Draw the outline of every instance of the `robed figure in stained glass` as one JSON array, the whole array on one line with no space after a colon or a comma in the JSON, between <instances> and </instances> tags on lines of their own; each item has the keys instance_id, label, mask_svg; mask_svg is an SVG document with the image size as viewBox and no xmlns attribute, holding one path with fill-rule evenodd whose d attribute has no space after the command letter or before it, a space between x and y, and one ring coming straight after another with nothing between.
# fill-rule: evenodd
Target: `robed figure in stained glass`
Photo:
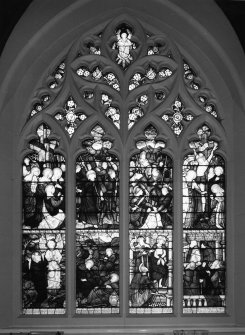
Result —
<instances>
[{"instance_id":1,"label":"robed figure in stained glass","mask_svg":"<svg viewBox=\"0 0 245 335\"><path fill-rule=\"evenodd\" d=\"M157 138L158 133L155 127L149 125L145 130L145 139L136 142L138 153L132 156L130 162L129 200L130 208L130 283L129 302L131 311L137 313L137 308L144 307L145 313L166 313L171 311L171 299L172 293L171 272L172 252L171 248L173 216L172 213L172 202L173 198L172 185L172 163L171 158L164 153L165 143Z\"/></svg>"},{"instance_id":2,"label":"robed figure in stained glass","mask_svg":"<svg viewBox=\"0 0 245 335\"><path fill-rule=\"evenodd\" d=\"M23 266L22 264L23 276L22 284L23 290L23 310L25 314L42 313L46 313L53 308L56 312L58 308L60 313L64 314L65 294L64 290L65 284L64 266L65 260L65 255L64 251L65 243L65 239L63 229L65 229L65 161L63 156L54 151L59 144L57 140L51 138L51 129L45 124L41 124L37 129L37 138L29 142L30 153L24 157L23 164L23 234L22 238L23 252Z\"/></svg>"},{"instance_id":3,"label":"robed figure in stained glass","mask_svg":"<svg viewBox=\"0 0 245 335\"><path fill-rule=\"evenodd\" d=\"M224 304L225 294L224 290L225 284L225 255L224 251L225 239L225 174L225 166L224 159L216 153L219 148L218 142L210 139L211 131L207 125L204 125L197 130L198 140L189 142L189 148L193 151L184 158L183 171L183 216L184 238L184 269L183 274L184 312L197 312L203 310L208 311L213 307L220 310L224 310Z\"/></svg>"},{"instance_id":4,"label":"robed figure in stained glass","mask_svg":"<svg viewBox=\"0 0 245 335\"><path fill-rule=\"evenodd\" d=\"M88 313L95 310L100 313L119 313L119 307L119 210L119 163L117 157L109 152L112 146L112 142L104 138L105 132L101 126L97 125L91 131L91 138L82 142L84 152L78 156L76 163L76 200L77 204L76 227L77 248L76 263L76 291L77 313Z\"/></svg>"}]
</instances>

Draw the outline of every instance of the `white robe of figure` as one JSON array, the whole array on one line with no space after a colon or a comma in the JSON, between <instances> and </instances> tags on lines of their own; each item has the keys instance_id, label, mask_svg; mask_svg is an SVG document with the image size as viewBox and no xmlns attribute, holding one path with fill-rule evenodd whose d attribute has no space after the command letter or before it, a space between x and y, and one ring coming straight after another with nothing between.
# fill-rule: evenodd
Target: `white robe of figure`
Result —
<instances>
[{"instance_id":1,"label":"white robe of figure","mask_svg":"<svg viewBox=\"0 0 245 335\"><path fill-rule=\"evenodd\" d=\"M40 223L38 227L40 229L55 229L59 227L63 222L65 218L65 215L64 213L60 208L59 211L56 215L53 216L49 214L46 208L45 204L43 204L43 214L44 218Z\"/></svg>"},{"instance_id":2,"label":"white robe of figure","mask_svg":"<svg viewBox=\"0 0 245 335\"><path fill-rule=\"evenodd\" d=\"M60 264L60 262L62 258L62 256L59 250L55 249L56 250L47 250L45 257L47 259L48 263L48 284L47 288L50 289L60 289L61 283Z\"/></svg>"},{"instance_id":3,"label":"white robe of figure","mask_svg":"<svg viewBox=\"0 0 245 335\"><path fill-rule=\"evenodd\" d=\"M147 217L145 222L141 228L142 229L154 229L162 227L162 223L160 214L157 212L150 212Z\"/></svg>"}]
</instances>

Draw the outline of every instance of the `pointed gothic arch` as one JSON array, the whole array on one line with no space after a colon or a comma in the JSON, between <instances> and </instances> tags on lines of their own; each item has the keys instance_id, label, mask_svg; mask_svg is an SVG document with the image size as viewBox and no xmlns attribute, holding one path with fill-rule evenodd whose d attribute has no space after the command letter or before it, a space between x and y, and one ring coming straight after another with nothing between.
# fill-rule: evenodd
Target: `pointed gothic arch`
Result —
<instances>
[{"instance_id":1,"label":"pointed gothic arch","mask_svg":"<svg viewBox=\"0 0 245 335\"><path fill-rule=\"evenodd\" d=\"M10 140L14 143L18 142L17 137L29 116L32 111L39 108L38 104L44 106L48 116L43 119L49 121L54 125L57 120L55 121L53 117L56 113L63 113L63 124L57 125L55 127L60 135L64 143L63 145L66 150L70 142L69 137L69 132L65 130L67 133L65 137L62 131L65 127L70 128L65 123L69 119L64 117L65 113L70 111L65 108L67 100L71 96L77 104L77 98L82 105L81 111L85 105L79 97L80 92L75 89L77 93L73 97L73 92L63 87L63 83L67 78L65 74L62 78L62 74L63 69L61 65L64 59L64 55L67 54L71 41L81 40L82 42L86 33L80 39L79 35L81 32L89 32L95 25L95 21L98 27L98 31L102 31L105 26L104 22L109 23L113 10L117 15L121 15L121 21L117 23L112 22L111 26L115 25L115 27L120 28L119 26L123 24L126 26L121 26L121 29L131 28L133 26L133 22L131 18L129 18L128 14L133 15L139 13L143 14L139 20L147 22L148 17L152 17L156 18L155 22L151 25L147 23L144 26L147 32L154 31L153 35L159 31L165 33L172 40L178 45L178 48L171 46L173 51L173 55L177 57L177 63L180 65L184 58L185 62L187 62L193 73L190 73L185 69L179 70L177 83L182 83L178 86L174 81L175 88L172 90L164 86L164 89L157 88L157 96L155 95L156 100L160 100L166 94L166 98L164 101L164 109L156 107L155 110L157 117L153 117L153 122L157 125L159 120L164 114L168 116L168 120L162 120L163 128L167 131L163 131L163 136L172 138L167 142L175 143L175 149L178 145L177 144L182 135L185 139L184 130L181 130L180 134L174 133L171 128L174 121L174 129L183 122L182 126L194 134L196 128L190 124L191 120L185 120L186 115L179 115L185 112L185 108L191 113L194 109L199 117L202 112L210 113L202 118L208 123L216 125L214 129L219 128L217 118L218 117L209 115L213 112L217 112L220 119L224 127L225 131L218 131L223 133L223 138L228 138L232 133L231 124L228 124L232 118L231 114L227 113L232 109L232 100L228 88L229 79L232 77L228 70L223 77L227 80L222 83L220 72L228 64L224 62L218 65L214 57L212 61L211 59L209 51L214 49L215 55L219 55L219 49L213 46L204 36L201 24L193 23L187 23L185 33L180 31L182 22L187 22L187 17L189 17L188 10L189 9L183 10L180 5L167 3L161 4L156 4L156 7L151 10L150 14L145 13L144 9L135 4L131 5L124 3L121 9L117 4L110 3L112 11L103 12L103 18L94 17L90 20L86 20L86 30L85 27L85 23L78 20L78 16L75 15L73 24L69 24L66 30L61 27L65 17L68 23L69 22L68 18L73 14L75 9L79 9L79 14L84 13L90 4L74 2L73 4L65 9L66 5L63 2L57 10L61 10L60 14L57 16L56 29L60 28L60 38L55 43L53 37L58 35L53 27L49 28L45 25L40 34L33 37L33 46L37 46L41 40L40 47L36 49L39 50L40 56L38 56L35 63L32 64L29 70L22 80L23 86L21 90L19 86L11 103L10 112L5 119L15 130L14 137L7 142L10 146ZM95 124L96 117L92 117L92 108L86 103L86 108L91 111L90 116L85 119L81 120L81 124L79 132L75 131L74 135L71 136L74 143L73 149L72 149L67 158L68 160L72 158L72 154L77 151L76 146L82 140L79 135L80 131L91 128L91 124ZM113 57L114 63L118 61L118 65L124 68L133 61L137 54L137 45L140 41L132 38L132 43L135 43L136 47L132 52L132 60L127 52L127 58L117 52L117 48L113 49ZM47 99L47 89L42 89L43 85L46 80L40 73L48 74L48 84L53 86L52 75L58 72L58 77L60 77L60 86L53 87L55 94ZM178 24L175 20L171 23L168 19L165 23L161 22L161 17L157 14L158 10L163 13L174 13L176 18L180 20ZM74 288L72 285L68 289L68 315L72 314L75 306L73 301ZM176 308L175 306L175 315L177 312L177 319L179 324L183 323L181 316L181 300L178 296L179 292L175 293ZM137 124L143 129L146 125L150 123L149 111L145 111L143 117L139 117ZM139 102L132 89L131 97L128 98L127 103L129 107L127 111L140 106L136 106ZM195 27L198 35L203 37L202 41L204 42L202 46L198 43L196 39L191 40L188 36L188 30L189 32ZM118 127L112 126L116 129L112 130L111 126L113 122L108 116L106 121L106 117L103 125L105 125L109 128L110 136L115 137L118 132ZM183 111L177 111L179 114L174 117L172 116L177 112L173 109L174 102L178 100L179 96L184 106ZM17 114L14 125L8 121L13 113L21 108L25 111L26 118L24 118L22 113ZM74 59L77 55L76 52L77 48L75 45L72 49L67 63L77 65ZM224 317L224 322L228 324L234 320L235 315L228 306L229 310L230 316ZM18 63L22 64L23 56L23 52L18 58L11 69L10 74L15 70L14 68ZM175 284L177 288L181 280L181 276L175 268ZM110 87L102 92L107 93L110 99L109 93L115 96L119 95ZM143 96L146 91L143 84L142 87L136 80L136 83L139 87L138 92ZM122 311L123 315L127 314L126 300L125 296L121 298L124 300ZM168 318L164 318L164 320L158 321L158 325L166 323L169 325L172 323ZM89 97L90 84L82 91L85 96ZM195 89L195 85L201 87L201 95L202 99L200 101L200 95L196 95L194 92L199 90ZM57 93L58 90L63 93L59 95L64 99L56 99L52 100ZM26 325L29 323L28 319L18 320L19 324ZM176 183L180 182L180 177L178 177L180 167L177 167L176 174ZM15 221L14 217L19 215L20 207L14 210L13 223ZM30 122L32 122L31 118L38 120L43 118L36 115L31 115ZM138 132L134 130L134 125L130 131L132 138ZM30 96L31 86L35 86L36 93ZM35 50L31 57L32 46L30 46L29 55L30 59L35 55L37 55ZM182 251L177 242L175 242L175 248L180 253ZM68 194L70 195L74 186L74 179L73 181L73 185L69 186ZM68 264L68 273L71 269L75 270L73 264ZM96 70L96 64L88 70L92 73ZM150 64L151 75L155 68L155 64ZM52 47L48 48L43 48L52 40ZM70 262L74 254L74 250L68 257ZM111 44L109 39L106 45L107 51ZM127 113L123 113L124 123L125 125ZM93 45L97 51L98 49L98 41ZM169 63L172 67L171 69L174 70L173 63L170 58ZM16 308L15 311L15 321L19 312ZM150 53L154 52L151 45L148 49ZM127 292L126 284L122 284L123 289ZM229 297L229 306L232 306L232 299ZM122 148L125 142L121 142L118 147ZM120 104L116 102L115 105L110 105L117 108ZM132 75L140 71L137 67L137 71L133 70ZM67 236L70 244L72 241L71 236ZM52 66L49 65L53 61L54 57L57 57ZM199 125L198 121L193 120L193 124ZM229 295L231 296L231 292L233 292L232 283ZM147 73L142 72L141 77L146 76ZM236 87L232 81L231 89L233 92L233 86ZM50 37L47 38L47 32L51 32ZM8 84L14 86L14 81L12 81ZM234 217L230 209L230 218ZM74 218L74 214L70 214L70 219ZM125 264L128 263L123 255L123 257ZM139 52L143 52L143 48L139 48ZM232 232L232 228L228 228L228 232ZM68 274L68 278L72 279L72 275ZM125 8L128 13L123 15ZM175 27L171 33L170 27ZM201 78L195 75L201 73ZM73 163L69 163L69 167L70 169ZM228 167L228 171L232 172L232 169ZM28 53L27 46L24 51ZM6 97L8 100L8 95L5 95L3 101ZM102 111L105 113L107 107L103 106L106 108ZM116 321L110 320L111 324L112 324ZM127 74L130 79L132 74ZM123 75L118 75L121 80ZM198 109L195 104L200 104ZM206 107L211 112L205 111ZM72 112L72 117L77 114ZM199 321L195 318L196 325ZM181 55L177 50L177 49L181 50ZM18 229L17 225L15 222L14 226ZM124 282L128 279L124 276ZM229 281L233 283L231 276ZM47 321L47 324L51 324L51 321ZM189 91L193 92L190 97ZM64 319L61 323L66 321L68 319ZM109 32L116 32L113 29ZM104 324L100 319L99 323ZM88 39L88 44L92 41ZM56 104L56 108L51 107ZM233 200L228 197L228 201ZM67 279L67 283L70 283L69 279ZM76 321L77 326L80 321ZM154 82L153 87L157 86ZM35 8L31 9L35 12ZM67 52L63 52L65 48ZM203 76L206 80L202 80ZM223 95L225 95L224 101L223 99ZM186 45L190 46L187 49ZM102 76L105 76L102 71ZM190 74L190 79L187 75ZM187 89L184 89L184 84ZM132 144L132 139L129 140ZM70 181L73 179L70 176ZM8 217L7 212L5 217ZM52 7L51 11L55 9ZM88 59L93 58L89 56ZM9 109L7 105L6 110ZM11 148L10 152L12 152L12 146ZM178 235L176 232L174 236ZM137 25L137 29L132 31L139 29ZM143 63L138 66L142 66ZM148 80L151 80L149 76ZM211 121L213 117L214 121ZM185 79L183 80L183 75ZM186 97L188 97L186 102Z\"/></svg>"}]
</instances>

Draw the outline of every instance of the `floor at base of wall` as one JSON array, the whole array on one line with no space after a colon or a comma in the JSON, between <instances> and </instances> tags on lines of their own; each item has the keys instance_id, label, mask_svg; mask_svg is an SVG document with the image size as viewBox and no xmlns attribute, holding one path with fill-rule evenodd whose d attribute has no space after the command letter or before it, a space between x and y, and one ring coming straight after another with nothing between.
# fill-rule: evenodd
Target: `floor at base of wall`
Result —
<instances>
[{"instance_id":1,"label":"floor at base of wall","mask_svg":"<svg viewBox=\"0 0 245 335\"><path fill-rule=\"evenodd\" d=\"M237 327L231 328L230 326L225 328L199 329L190 329L186 328L178 329L143 329L96 329L78 329L80 328L72 329L47 329L43 330L35 329L0 329L0 335L137 335L141 334L148 335L245 335L245 328Z\"/></svg>"}]
</instances>

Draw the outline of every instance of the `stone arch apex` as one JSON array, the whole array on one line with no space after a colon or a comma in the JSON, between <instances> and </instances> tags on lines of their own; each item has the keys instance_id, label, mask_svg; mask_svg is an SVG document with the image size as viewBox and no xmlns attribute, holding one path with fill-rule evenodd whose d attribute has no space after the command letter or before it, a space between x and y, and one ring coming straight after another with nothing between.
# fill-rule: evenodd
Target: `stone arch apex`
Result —
<instances>
[{"instance_id":1,"label":"stone arch apex","mask_svg":"<svg viewBox=\"0 0 245 335\"><path fill-rule=\"evenodd\" d=\"M171 1L167 0L154 0L150 8L145 1L138 1L119 0L113 1L109 0L105 9L100 2L85 0L60 1L56 0L51 2L46 0L41 3L36 0L32 3L16 26L4 50L1 61L0 74L3 79L0 93L2 103L9 100L11 91L16 91L16 87L21 81L28 69L23 63L28 64L35 62L39 55L51 47L57 48L57 53L68 44L69 39L75 40L86 23L87 29L93 26L95 21L105 20L112 15L119 15L123 13L138 12L145 15L145 18L155 17L154 24L155 28L168 27L170 32L174 31L173 36L181 39L182 35L199 49L208 56L214 53L217 63L217 68L227 85L231 79L236 82L238 87L234 92L243 104L245 103L242 93L245 81L245 71L237 65L244 63L244 55L238 40L223 14L212 0L206 2L189 0L184 3L178 0ZM188 36L192 32L191 41ZM213 55L211 61L215 61ZM217 57L222 58L223 63ZM26 59L31 60L26 63ZM90 18L87 13L91 14Z\"/></svg>"}]
</instances>

